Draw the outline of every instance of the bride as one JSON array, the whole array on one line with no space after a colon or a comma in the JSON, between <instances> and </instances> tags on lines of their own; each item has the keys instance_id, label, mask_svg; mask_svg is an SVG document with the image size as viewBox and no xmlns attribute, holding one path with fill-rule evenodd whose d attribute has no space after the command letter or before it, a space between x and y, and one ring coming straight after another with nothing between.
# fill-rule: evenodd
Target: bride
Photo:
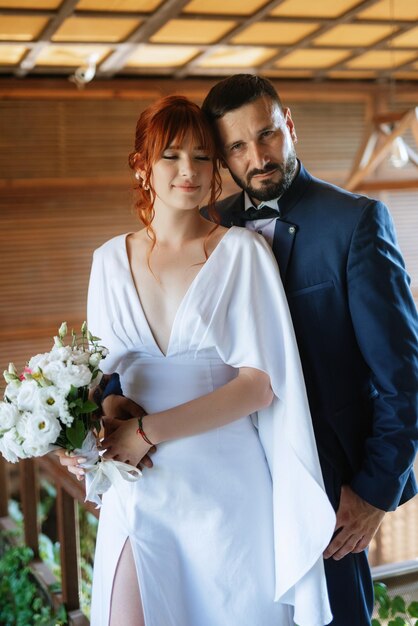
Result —
<instances>
[{"instance_id":1,"label":"bride","mask_svg":"<svg viewBox=\"0 0 418 626\"><path fill-rule=\"evenodd\" d=\"M154 445L153 468L144 467L141 479L110 490L103 497L95 558L91 626L232 626L321 626L331 621L322 558L334 528L334 514L324 491L297 349L276 262L263 237L240 228L225 229L217 224L213 209L219 182L214 143L209 128L199 107L181 96L170 96L148 107L138 119L134 152L129 162L139 182L137 209L145 229L115 237L95 251L90 283L88 306L89 327L110 350L105 370L119 372L124 394L146 410L146 416L115 422L117 426L102 442L106 457L138 465ZM198 208L209 195L211 222L202 217ZM82 474L76 458L60 457L76 475Z\"/></svg>"}]
</instances>

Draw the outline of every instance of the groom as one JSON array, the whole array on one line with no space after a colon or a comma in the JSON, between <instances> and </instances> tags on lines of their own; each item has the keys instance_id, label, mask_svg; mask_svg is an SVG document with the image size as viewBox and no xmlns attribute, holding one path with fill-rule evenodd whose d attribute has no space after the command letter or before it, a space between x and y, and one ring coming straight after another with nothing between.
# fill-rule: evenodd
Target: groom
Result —
<instances>
[{"instance_id":1,"label":"groom","mask_svg":"<svg viewBox=\"0 0 418 626\"><path fill-rule=\"evenodd\" d=\"M298 160L295 152L296 132L289 108L283 107L274 86L267 80L250 74L239 74L221 81L212 88L202 106L214 129L223 162L242 191L218 203L222 224L242 226L261 233L271 245L279 265L291 313L302 362L316 437L327 493L337 512L336 532L324 555L334 626L369 626L373 607L373 591L366 550L385 514L414 496L417 490L412 468L418 441L418 322L416 309L388 210L381 202L350 193L312 177Z\"/></svg>"}]
</instances>

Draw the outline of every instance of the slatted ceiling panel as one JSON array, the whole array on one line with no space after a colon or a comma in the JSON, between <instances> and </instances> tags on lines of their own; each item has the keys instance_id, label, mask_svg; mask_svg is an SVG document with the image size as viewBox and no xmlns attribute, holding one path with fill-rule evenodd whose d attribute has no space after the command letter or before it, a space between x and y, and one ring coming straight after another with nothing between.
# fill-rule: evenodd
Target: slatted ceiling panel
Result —
<instances>
[{"instance_id":1,"label":"slatted ceiling panel","mask_svg":"<svg viewBox=\"0 0 418 626\"><path fill-rule=\"evenodd\" d=\"M317 37L314 41L314 45L335 46L367 46L371 45L387 36L393 32L393 27L390 25L344 24L336 27L331 30Z\"/></svg>"},{"instance_id":2,"label":"slatted ceiling panel","mask_svg":"<svg viewBox=\"0 0 418 626\"><path fill-rule=\"evenodd\" d=\"M210 0L210 3L206 0L191 0L183 9L183 13L222 14L249 15L261 8L266 4L266 0Z\"/></svg>"},{"instance_id":3,"label":"slatted ceiling panel","mask_svg":"<svg viewBox=\"0 0 418 626\"><path fill-rule=\"evenodd\" d=\"M188 44L201 43L213 43L217 41L238 24L234 21L230 20L193 20L175 19L169 21L150 38L150 41L154 43L184 43Z\"/></svg>"},{"instance_id":4,"label":"slatted ceiling panel","mask_svg":"<svg viewBox=\"0 0 418 626\"><path fill-rule=\"evenodd\" d=\"M410 48L409 47L416 49L418 41L418 26L396 37L394 37L390 43L391 48L395 46L404 47Z\"/></svg>"},{"instance_id":5,"label":"slatted ceiling panel","mask_svg":"<svg viewBox=\"0 0 418 626\"><path fill-rule=\"evenodd\" d=\"M6 40L11 39L19 41L30 41L37 38L37 37L46 25L48 20L46 18L34 16L6 16L1 16L0 25L0 40Z\"/></svg>"},{"instance_id":6,"label":"slatted ceiling panel","mask_svg":"<svg viewBox=\"0 0 418 626\"><path fill-rule=\"evenodd\" d=\"M12 45L6 45L0 46L0 65L13 66L19 63L23 57L26 51L26 47L22 45Z\"/></svg>"},{"instance_id":7,"label":"slatted ceiling panel","mask_svg":"<svg viewBox=\"0 0 418 626\"><path fill-rule=\"evenodd\" d=\"M336 184L342 184L350 170L354 158L362 138L365 111L363 103L303 103L297 102L293 104L285 101L285 104L290 105L292 118L295 123L298 140L296 147L297 151L307 168L316 176L327 179Z\"/></svg>"},{"instance_id":8,"label":"slatted ceiling panel","mask_svg":"<svg viewBox=\"0 0 418 626\"><path fill-rule=\"evenodd\" d=\"M293 44L300 40L304 37L312 33L318 28L318 24L306 23L287 23L279 24L271 22L264 22L260 21L253 24L243 30L237 35L232 37L231 42L235 44L274 44L282 46Z\"/></svg>"},{"instance_id":9,"label":"slatted ceiling panel","mask_svg":"<svg viewBox=\"0 0 418 626\"><path fill-rule=\"evenodd\" d=\"M66 20L52 37L52 41L73 41L116 42L124 40L130 33L140 25L141 21L133 18L116 21L110 17L108 18L94 18L74 17Z\"/></svg>"},{"instance_id":10,"label":"slatted ceiling panel","mask_svg":"<svg viewBox=\"0 0 418 626\"><path fill-rule=\"evenodd\" d=\"M34 0L15 1L1 10L3 19L0 28L0 73L18 76L58 74L71 77L76 69L91 62L92 54L96 57L95 80L117 76L150 75L173 75L177 78L200 76L228 75L236 68L251 69L266 73L283 67L293 79L301 78L301 70L311 70L305 77L320 80L352 80L355 68L370 71L354 75L356 79L387 81L399 64L398 80L417 80L416 22L417 12L412 0L323 0L316 2L308 0L198 0L63 0L56 5ZM27 40L26 53L1 48ZM384 61L392 51L398 55L396 63ZM267 54L259 54L261 45L269 48ZM326 72L327 67L339 73Z\"/></svg>"},{"instance_id":11,"label":"slatted ceiling panel","mask_svg":"<svg viewBox=\"0 0 418 626\"><path fill-rule=\"evenodd\" d=\"M135 12L139 10L142 12L151 12L159 7L163 0L79 0L77 7L78 10L98 11Z\"/></svg>"},{"instance_id":12,"label":"slatted ceiling panel","mask_svg":"<svg viewBox=\"0 0 418 626\"><path fill-rule=\"evenodd\" d=\"M57 9L63 0L0 0L0 8L13 9L46 9Z\"/></svg>"},{"instance_id":13,"label":"slatted ceiling panel","mask_svg":"<svg viewBox=\"0 0 418 626\"><path fill-rule=\"evenodd\" d=\"M416 2L413 0L379 0L363 10L362 11L360 5L360 10L358 15L359 19L374 19L392 21L393 19L414 21L418 19L418 10Z\"/></svg>"},{"instance_id":14,"label":"slatted ceiling panel","mask_svg":"<svg viewBox=\"0 0 418 626\"><path fill-rule=\"evenodd\" d=\"M358 0L320 0L320 2L312 2L309 0L285 0L272 10L270 14L274 16L299 17L304 16L334 18L341 15L358 4Z\"/></svg>"}]
</instances>

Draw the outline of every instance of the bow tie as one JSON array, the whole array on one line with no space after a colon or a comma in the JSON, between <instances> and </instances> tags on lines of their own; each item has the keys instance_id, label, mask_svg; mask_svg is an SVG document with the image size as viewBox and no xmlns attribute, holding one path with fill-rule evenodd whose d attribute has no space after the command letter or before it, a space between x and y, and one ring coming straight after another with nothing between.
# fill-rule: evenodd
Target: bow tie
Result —
<instances>
[{"instance_id":1,"label":"bow tie","mask_svg":"<svg viewBox=\"0 0 418 626\"><path fill-rule=\"evenodd\" d=\"M237 216L244 220L248 221L272 218L276 217L276 219L280 215L278 210L268 206L264 206L263 208L257 209L253 207L249 207L247 210L241 211Z\"/></svg>"}]
</instances>

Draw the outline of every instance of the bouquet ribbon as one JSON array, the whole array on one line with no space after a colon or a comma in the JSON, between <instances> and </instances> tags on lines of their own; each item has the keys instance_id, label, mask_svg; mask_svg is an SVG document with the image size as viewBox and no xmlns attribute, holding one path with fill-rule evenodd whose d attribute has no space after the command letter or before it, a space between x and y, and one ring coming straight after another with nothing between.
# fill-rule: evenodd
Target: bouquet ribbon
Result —
<instances>
[{"instance_id":1,"label":"bouquet ribbon","mask_svg":"<svg viewBox=\"0 0 418 626\"><path fill-rule=\"evenodd\" d=\"M75 454L86 458L86 462L79 466L85 469L86 487L86 494L85 501L89 501L95 503L99 509L102 504L101 497L112 485L120 491L126 482L136 482L142 474L139 469L129 464L109 459L104 459L99 451L97 447L96 439L91 431L86 436L81 448L74 450Z\"/></svg>"}]
</instances>

